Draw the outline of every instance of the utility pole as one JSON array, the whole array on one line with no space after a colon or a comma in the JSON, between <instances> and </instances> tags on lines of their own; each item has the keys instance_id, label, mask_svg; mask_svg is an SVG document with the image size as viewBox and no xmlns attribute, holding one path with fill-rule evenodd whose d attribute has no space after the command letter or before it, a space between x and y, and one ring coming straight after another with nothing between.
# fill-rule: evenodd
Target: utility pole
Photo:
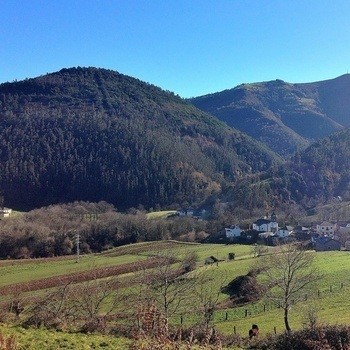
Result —
<instances>
[{"instance_id":1,"label":"utility pole","mask_svg":"<svg viewBox=\"0 0 350 350\"><path fill-rule=\"evenodd\" d=\"M94 221L98 220L99 214L97 213L81 213L83 214L79 214L81 223L82 223L85 218L89 219L90 221ZM80 259L80 235L79 231L75 230L76 234L76 263L78 263Z\"/></svg>"},{"instance_id":2,"label":"utility pole","mask_svg":"<svg viewBox=\"0 0 350 350\"><path fill-rule=\"evenodd\" d=\"M80 258L80 236L79 232L77 232L76 237L76 263L78 263Z\"/></svg>"}]
</instances>

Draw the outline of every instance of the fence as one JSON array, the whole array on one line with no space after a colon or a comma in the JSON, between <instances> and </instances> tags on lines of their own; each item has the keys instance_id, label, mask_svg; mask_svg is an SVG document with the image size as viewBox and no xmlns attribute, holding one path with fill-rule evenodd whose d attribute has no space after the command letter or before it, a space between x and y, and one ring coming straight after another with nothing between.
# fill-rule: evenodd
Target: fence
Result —
<instances>
[{"instance_id":1,"label":"fence","mask_svg":"<svg viewBox=\"0 0 350 350\"><path fill-rule=\"evenodd\" d=\"M275 309L280 308L272 302L263 302L261 301L256 303L251 304L237 307L225 310L218 310L214 312L213 319L214 323L218 323L232 321L236 321L251 317L254 317ZM339 282L341 283L335 285L331 285L327 288L311 290L305 292L302 297L304 302L311 299L323 298L330 294L339 292L350 287L350 285L347 285L343 282ZM172 320L176 323L181 324L192 324L196 323L200 321L200 315L196 314L192 312L193 313L185 313ZM272 330L276 333L276 327ZM236 328L234 328L234 332L236 332ZM293 299L292 302L293 305Z\"/></svg>"}]
</instances>

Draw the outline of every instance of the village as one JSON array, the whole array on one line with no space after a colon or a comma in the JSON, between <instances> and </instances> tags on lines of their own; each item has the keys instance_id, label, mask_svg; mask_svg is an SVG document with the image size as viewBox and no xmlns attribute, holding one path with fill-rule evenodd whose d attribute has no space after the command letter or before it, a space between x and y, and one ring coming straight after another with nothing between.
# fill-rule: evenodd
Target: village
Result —
<instances>
[{"instance_id":1,"label":"village","mask_svg":"<svg viewBox=\"0 0 350 350\"><path fill-rule=\"evenodd\" d=\"M224 239L229 242L236 243L242 242L246 243L250 241L255 244L258 241L267 245L273 245L287 243L294 241L304 242L303 244L318 251L329 251L350 250L350 222L339 222L333 223L325 221L321 222L310 227L298 226L291 226L285 225L279 226L276 214L274 212L270 215L267 215L253 222L248 229L242 229L239 225L235 224L224 228Z\"/></svg>"}]
</instances>

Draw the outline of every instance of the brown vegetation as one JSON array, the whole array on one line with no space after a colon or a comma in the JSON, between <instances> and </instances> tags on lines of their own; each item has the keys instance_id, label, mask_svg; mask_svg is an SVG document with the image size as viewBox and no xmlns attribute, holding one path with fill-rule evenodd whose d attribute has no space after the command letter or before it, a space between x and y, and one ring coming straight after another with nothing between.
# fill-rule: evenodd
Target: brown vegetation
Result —
<instances>
[{"instance_id":1,"label":"brown vegetation","mask_svg":"<svg viewBox=\"0 0 350 350\"><path fill-rule=\"evenodd\" d=\"M165 220L148 220L145 212L136 210L132 213L118 213L113 206L105 202L94 203L84 202L75 202L70 204L54 205L39 209L5 220L0 220L0 258L13 259L41 258L73 255L76 251L77 234L79 237L81 254L88 253L106 251L111 248L131 243L153 241L168 239L175 239L187 232L202 232L207 224L188 218L173 218ZM0 262L5 265L8 262Z\"/></svg>"},{"instance_id":2,"label":"brown vegetation","mask_svg":"<svg viewBox=\"0 0 350 350\"><path fill-rule=\"evenodd\" d=\"M239 276L230 282L221 290L225 293L230 295L230 304L240 304L259 300L262 296L265 290L263 286L257 280L257 276L260 270L252 269L245 275Z\"/></svg>"},{"instance_id":3,"label":"brown vegetation","mask_svg":"<svg viewBox=\"0 0 350 350\"><path fill-rule=\"evenodd\" d=\"M155 304L150 304L147 306L143 306L139 308L138 317L138 327L136 331L133 335L134 340L130 348L132 350L158 350L168 349L171 350L177 350L181 349L186 350L192 349L195 344L198 349L208 350L213 349L219 350L222 349L222 346L220 338L214 328L206 328L196 327L189 329L179 329L171 331L169 329L167 320L162 314Z\"/></svg>"},{"instance_id":4,"label":"brown vegetation","mask_svg":"<svg viewBox=\"0 0 350 350\"><path fill-rule=\"evenodd\" d=\"M6 337L0 333L0 349L3 350L16 350L17 348L17 344L16 340L14 336Z\"/></svg>"},{"instance_id":5,"label":"brown vegetation","mask_svg":"<svg viewBox=\"0 0 350 350\"><path fill-rule=\"evenodd\" d=\"M322 326L304 329L275 336L270 336L263 339L259 339L259 342L255 345L255 349L268 350L286 350L284 349L293 350L345 350L350 348L350 327L346 325L335 325L333 326L330 325L326 326Z\"/></svg>"}]
</instances>

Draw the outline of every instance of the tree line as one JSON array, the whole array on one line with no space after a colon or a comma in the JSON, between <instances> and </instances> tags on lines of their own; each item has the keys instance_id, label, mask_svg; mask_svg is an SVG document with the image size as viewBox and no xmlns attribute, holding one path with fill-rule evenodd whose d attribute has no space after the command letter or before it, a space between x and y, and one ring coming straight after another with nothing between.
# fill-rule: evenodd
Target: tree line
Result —
<instances>
[{"instance_id":1,"label":"tree line","mask_svg":"<svg viewBox=\"0 0 350 350\"><path fill-rule=\"evenodd\" d=\"M113 247L136 242L169 239L176 239L191 232L193 239L202 237L206 227L205 223L186 218L174 218L166 220L148 220L144 211L135 210L128 213L120 213L111 205L105 202L92 203L88 202L75 202L70 204L54 205L34 210L0 221L0 258L30 258L49 257L74 254L76 250L76 241L78 233L80 238L80 249L81 253L99 252Z\"/></svg>"}]
</instances>

